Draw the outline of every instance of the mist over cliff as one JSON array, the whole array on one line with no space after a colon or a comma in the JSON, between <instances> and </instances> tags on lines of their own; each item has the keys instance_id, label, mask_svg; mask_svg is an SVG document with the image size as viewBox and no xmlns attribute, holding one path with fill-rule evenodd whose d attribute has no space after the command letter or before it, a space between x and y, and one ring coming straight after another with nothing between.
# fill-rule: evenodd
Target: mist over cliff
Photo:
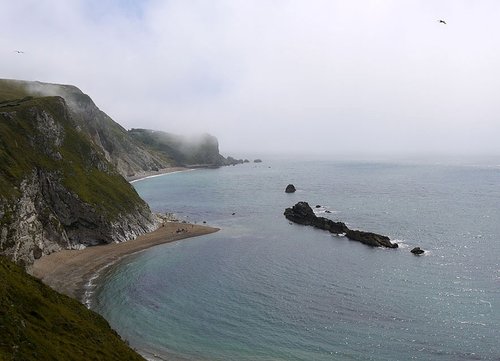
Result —
<instances>
[{"instance_id":1,"label":"mist over cliff","mask_svg":"<svg viewBox=\"0 0 500 361\"><path fill-rule=\"evenodd\" d=\"M14 80L0 80L0 226L0 252L19 263L29 264L39 257L59 250L132 239L155 228L157 221L147 205L125 179L140 176L174 166L197 167L216 167L239 162L232 158L220 156L218 140L209 134L187 137L154 130L134 129L128 131L99 109L88 95L73 86Z\"/></svg>"}]
</instances>

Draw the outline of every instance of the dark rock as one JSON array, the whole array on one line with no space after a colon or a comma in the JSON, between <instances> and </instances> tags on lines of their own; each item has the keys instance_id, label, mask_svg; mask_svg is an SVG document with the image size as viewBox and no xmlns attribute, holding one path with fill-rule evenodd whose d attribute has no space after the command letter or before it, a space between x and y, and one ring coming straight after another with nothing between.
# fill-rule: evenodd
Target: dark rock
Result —
<instances>
[{"instance_id":1,"label":"dark rock","mask_svg":"<svg viewBox=\"0 0 500 361\"><path fill-rule=\"evenodd\" d=\"M322 217L317 217L312 209L307 202L299 202L291 208L287 208L284 213L285 217L289 220L296 223L305 225L309 225L319 229L328 230L329 232L337 234L344 233L348 230L347 226L341 222L335 222L326 218Z\"/></svg>"},{"instance_id":2,"label":"dark rock","mask_svg":"<svg viewBox=\"0 0 500 361\"><path fill-rule=\"evenodd\" d=\"M256 159L255 158L254 163L262 163L262 160L260 159Z\"/></svg>"},{"instance_id":3,"label":"dark rock","mask_svg":"<svg viewBox=\"0 0 500 361\"><path fill-rule=\"evenodd\" d=\"M321 208L321 205L316 205L315 208Z\"/></svg>"},{"instance_id":4,"label":"dark rock","mask_svg":"<svg viewBox=\"0 0 500 361\"><path fill-rule=\"evenodd\" d=\"M329 219L322 217L317 217L312 209L307 202L299 202L291 208L286 208L284 214L287 219L291 221L299 224L312 226L316 228L323 229L335 234L345 234L346 237L352 240L358 241L364 244L376 247L398 248L397 243L391 243L389 237L374 233L355 230L351 230L342 222L335 222Z\"/></svg>"},{"instance_id":5,"label":"dark rock","mask_svg":"<svg viewBox=\"0 0 500 361\"><path fill-rule=\"evenodd\" d=\"M346 233L346 237L352 240L358 241L364 244L376 247L398 248L398 243L391 243L389 237L381 235L375 233L367 232L356 230L348 230Z\"/></svg>"},{"instance_id":6,"label":"dark rock","mask_svg":"<svg viewBox=\"0 0 500 361\"><path fill-rule=\"evenodd\" d=\"M412 249L411 252L412 253L416 255L420 255L424 253L425 251L420 248L420 247L416 247Z\"/></svg>"},{"instance_id":7,"label":"dark rock","mask_svg":"<svg viewBox=\"0 0 500 361\"><path fill-rule=\"evenodd\" d=\"M33 250L33 255L34 259L38 259L41 258L43 254L43 250L37 246L35 246L35 248Z\"/></svg>"},{"instance_id":8,"label":"dark rock","mask_svg":"<svg viewBox=\"0 0 500 361\"><path fill-rule=\"evenodd\" d=\"M286 193L294 193L296 190L295 186L292 184L288 184L285 190Z\"/></svg>"},{"instance_id":9,"label":"dark rock","mask_svg":"<svg viewBox=\"0 0 500 361\"><path fill-rule=\"evenodd\" d=\"M225 159L224 159L222 164L227 166L228 165L233 165L243 164L244 162L244 160L242 159L236 159L230 156L229 156Z\"/></svg>"},{"instance_id":10,"label":"dark rock","mask_svg":"<svg viewBox=\"0 0 500 361\"><path fill-rule=\"evenodd\" d=\"M325 213L331 213L331 211L327 210L325 210Z\"/></svg>"}]
</instances>

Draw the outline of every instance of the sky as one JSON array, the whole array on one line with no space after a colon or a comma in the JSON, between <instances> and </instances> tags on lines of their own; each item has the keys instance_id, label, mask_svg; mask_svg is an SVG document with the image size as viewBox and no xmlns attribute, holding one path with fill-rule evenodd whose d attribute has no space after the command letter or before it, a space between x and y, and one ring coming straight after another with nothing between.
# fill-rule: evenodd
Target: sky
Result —
<instances>
[{"instance_id":1,"label":"sky","mask_svg":"<svg viewBox=\"0 0 500 361\"><path fill-rule=\"evenodd\" d=\"M209 0L0 0L0 77L75 85L90 96L99 107L125 128L148 128L183 134L208 132L218 137L222 154L313 154L327 156L364 156L463 155L500 154L500 0Z\"/></svg>"}]
</instances>

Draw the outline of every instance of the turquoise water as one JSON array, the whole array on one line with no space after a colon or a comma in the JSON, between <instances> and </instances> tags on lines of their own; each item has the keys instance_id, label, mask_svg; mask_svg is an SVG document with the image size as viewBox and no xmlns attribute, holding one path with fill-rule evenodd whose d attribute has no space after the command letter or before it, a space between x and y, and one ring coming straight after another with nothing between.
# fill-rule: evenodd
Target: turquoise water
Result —
<instances>
[{"instance_id":1,"label":"turquoise water","mask_svg":"<svg viewBox=\"0 0 500 361\"><path fill-rule=\"evenodd\" d=\"M367 163L268 161L264 163L172 174L134 183L140 195L158 212L175 212L181 219L222 227L218 233L156 247L132 256L109 270L96 290L93 305L130 344L152 358L153 354L171 360L500 360L499 334L500 326L500 167ZM283 216L283 209L303 200L322 207L317 209L319 215L346 222L349 227L385 234L400 244L400 249L376 249L318 230L289 223ZM429 252L418 258L409 252L416 245ZM285 195L284 187L293 182L299 191Z\"/></svg>"}]
</instances>

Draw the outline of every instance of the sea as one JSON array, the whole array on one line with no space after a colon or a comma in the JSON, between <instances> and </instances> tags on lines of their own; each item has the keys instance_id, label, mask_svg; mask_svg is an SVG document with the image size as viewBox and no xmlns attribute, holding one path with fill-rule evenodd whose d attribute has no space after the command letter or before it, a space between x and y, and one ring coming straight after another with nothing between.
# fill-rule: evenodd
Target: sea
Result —
<instances>
[{"instance_id":1,"label":"sea","mask_svg":"<svg viewBox=\"0 0 500 361\"><path fill-rule=\"evenodd\" d=\"M93 294L92 308L104 316L118 333L149 360L200 361L363 360L500 360L500 164L491 163L394 161L388 162L265 159L262 163L247 163L241 165L168 174L135 182L134 187L155 212L174 213L179 219L221 228L216 233L158 246L130 256L107 269L101 276ZM397 249L374 248L322 230L291 223L283 215L284 210L300 201L307 201L318 215L347 223L349 228L384 234L400 245ZM283 192L288 183L294 184L298 191L290 194ZM409 250L418 246L426 252L416 257Z\"/></svg>"}]
</instances>

